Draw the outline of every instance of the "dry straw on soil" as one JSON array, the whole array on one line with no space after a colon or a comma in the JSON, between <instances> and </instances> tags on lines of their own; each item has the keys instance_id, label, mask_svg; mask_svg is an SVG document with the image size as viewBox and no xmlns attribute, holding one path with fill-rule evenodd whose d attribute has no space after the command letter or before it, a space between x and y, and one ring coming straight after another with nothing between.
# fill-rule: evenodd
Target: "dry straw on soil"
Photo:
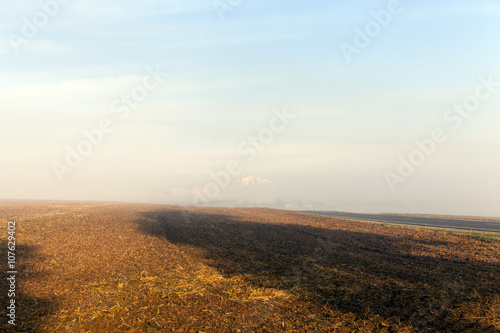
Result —
<instances>
[{"instance_id":1,"label":"dry straw on soil","mask_svg":"<svg viewBox=\"0 0 500 333\"><path fill-rule=\"evenodd\" d=\"M6 253L7 220L17 220L17 326L13 329L6 322L3 309L0 331L39 332L422 332L500 332L500 264L500 242L419 230L392 228L378 225L269 209L233 209L211 208L198 209L172 206L117 204L5 203L0 205L0 238L2 253ZM6 292L1 292L2 309L6 308ZM5 275L0 288L7 291Z\"/></svg>"}]
</instances>

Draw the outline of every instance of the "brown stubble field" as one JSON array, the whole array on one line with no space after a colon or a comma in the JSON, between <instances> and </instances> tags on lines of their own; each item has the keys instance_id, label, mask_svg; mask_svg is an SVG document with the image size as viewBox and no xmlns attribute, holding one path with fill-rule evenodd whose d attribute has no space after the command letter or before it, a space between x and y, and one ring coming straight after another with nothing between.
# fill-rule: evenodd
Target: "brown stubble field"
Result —
<instances>
[{"instance_id":1,"label":"brown stubble field","mask_svg":"<svg viewBox=\"0 0 500 333\"><path fill-rule=\"evenodd\" d=\"M419 230L394 228L379 225L270 209L254 208L197 208L140 204L70 203L1 203L0 208L0 247L7 267L7 221L16 220L17 289L16 294L16 327L8 326L5 314L7 298L6 269L2 269L0 300L2 306L0 331L35 332L500 332L500 242Z\"/></svg>"}]
</instances>

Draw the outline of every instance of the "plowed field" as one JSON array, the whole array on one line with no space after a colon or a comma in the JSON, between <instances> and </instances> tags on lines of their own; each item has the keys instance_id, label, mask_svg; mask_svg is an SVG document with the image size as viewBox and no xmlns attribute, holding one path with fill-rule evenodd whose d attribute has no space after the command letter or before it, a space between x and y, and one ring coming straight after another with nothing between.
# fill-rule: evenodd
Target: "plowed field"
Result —
<instances>
[{"instance_id":1,"label":"plowed field","mask_svg":"<svg viewBox=\"0 0 500 333\"><path fill-rule=\"evenodd\" d=\"M140 204L2 203L0 207L0 246L3 260L0 287L1 315L0 332L37 332L500 332L500 242L419 230L394 228L379 225L270 209L252 208L196 208ZM16 221L16 326L7 324L7 221Z\"/></svg>"}]
</instances>

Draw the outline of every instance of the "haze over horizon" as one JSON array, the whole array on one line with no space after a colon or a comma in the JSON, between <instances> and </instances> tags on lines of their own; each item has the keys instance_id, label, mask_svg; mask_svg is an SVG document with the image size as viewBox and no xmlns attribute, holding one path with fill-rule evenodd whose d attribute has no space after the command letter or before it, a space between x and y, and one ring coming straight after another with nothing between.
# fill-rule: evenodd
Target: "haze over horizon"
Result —
<instances>
[{"instance_id":1,"label":"haze over horizon","mask_svg":"<svg viewBox=\"0 0 500 333\"><path fill-rule=\"evenodd\" d=\"M134 1L0 0L0 130L0 199L96 200L227 206L266 206L293 209L318 209L360 212L427 213L500 217L500 46L498 42L500 2L492 0L466 1L318 1L311 3L296 1L269 3L262 1Z\"/></svg>"}]
</instances>

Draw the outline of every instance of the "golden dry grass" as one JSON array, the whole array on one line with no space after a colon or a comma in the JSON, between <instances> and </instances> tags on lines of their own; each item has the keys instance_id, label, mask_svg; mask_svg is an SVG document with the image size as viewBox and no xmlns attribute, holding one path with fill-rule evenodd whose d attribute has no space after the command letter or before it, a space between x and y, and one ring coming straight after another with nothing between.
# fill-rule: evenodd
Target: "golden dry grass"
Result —
<instances>
[{"instance_id":1,"label":"golden dry grass","mask_svg":"<svg viewBox=\"0 0 500 333\"><path fill-rule=\"evenodd\" d=\"M24 332L422 332L500 332L500 264L500 243L454 235L388 227L339 219L268 209L191 208L170 206L130 204L5 203L0 205L0 239L2 251L6 253L7 220L17 220L18 324L13 331ZM0 331L13 330L6 322L3 309ZM1 291L1 303L6 304L6 293ZM5 277L0 286L6 291Z\"/></svg>"}]
</instances>

